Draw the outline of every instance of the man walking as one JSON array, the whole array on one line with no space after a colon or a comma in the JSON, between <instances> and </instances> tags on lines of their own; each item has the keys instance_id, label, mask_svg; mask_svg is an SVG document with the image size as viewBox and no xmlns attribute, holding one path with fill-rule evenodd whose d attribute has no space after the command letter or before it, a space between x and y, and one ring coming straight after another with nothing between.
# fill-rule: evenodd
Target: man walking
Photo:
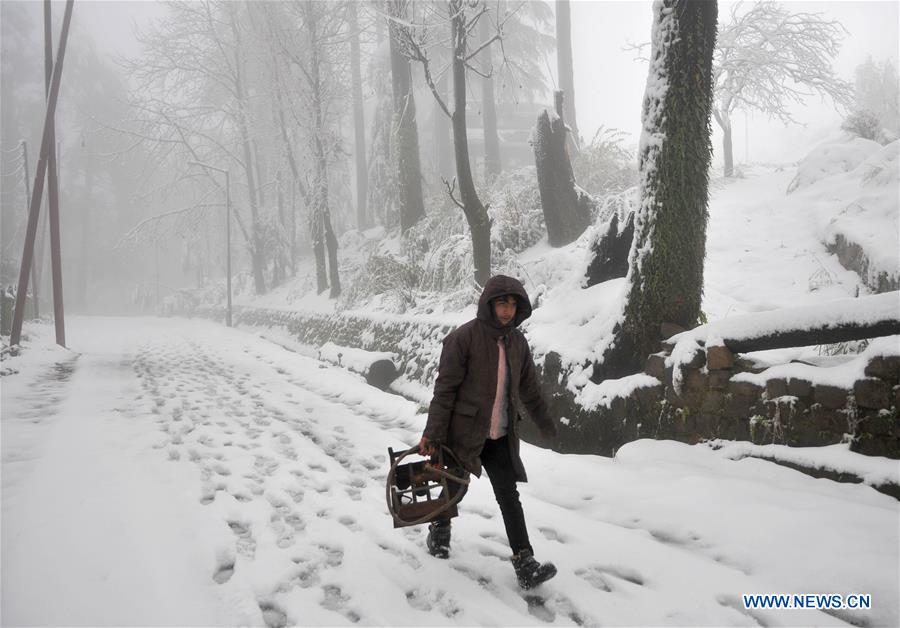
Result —
<instances>
[{"instance_id":1,"label":"man walking","mask_svg":"<svg viewBox=\"0 0 900 628\"><path fill-rule=\"evenodd\" d=\"M523 285L514 278L497 274L487 282L479 300L476 318L457 328L445 338L426 426L418 448L422 455L433 455L440 444L447 445L467 470L480 478L482 466L487 473L500 509L513 555L512 560L520 586L528 589L554 576L557 570L552 563L539 563L535 558L530 544L516 482L526 482L527 478L519 453L518 422L521 418L518 409L523 405L546 439L556 437L556 427L547 414L547 407L541 396L530 348L518 325L532 314L532 306ZM443 558L449 557L450 519L440 519L430 524L427 545L431 555Z\"/></svg>"}]
</instances>

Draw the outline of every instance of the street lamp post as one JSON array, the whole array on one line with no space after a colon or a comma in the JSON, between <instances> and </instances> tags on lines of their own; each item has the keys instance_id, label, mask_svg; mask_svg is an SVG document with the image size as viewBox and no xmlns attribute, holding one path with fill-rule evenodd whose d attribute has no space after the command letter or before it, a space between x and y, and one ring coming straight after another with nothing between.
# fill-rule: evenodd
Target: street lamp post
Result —
<instances>
[{"instance_id":1,"label":"street lamp post","mask_svg":"<svg viewBox=\"0 0 900 628\"><path fill-rule=\"evenodd\" d=\"M224 174L226 183L225 189L226 197L226 281L227 285L226 289L227 295L226 324L230 328L232 325L232 304L231 263L231 235L230 186L230 174L228 169L223 169L212 165L194 161L192 161L188 164L219 172Z\"/></svg>"}]
</instances>

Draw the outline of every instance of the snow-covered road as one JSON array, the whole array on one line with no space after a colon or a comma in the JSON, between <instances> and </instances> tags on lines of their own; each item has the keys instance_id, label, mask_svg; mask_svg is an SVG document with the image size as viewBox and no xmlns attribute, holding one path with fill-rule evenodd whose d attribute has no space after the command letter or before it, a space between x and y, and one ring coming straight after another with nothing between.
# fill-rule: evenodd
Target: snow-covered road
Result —
<instances>
[{"instance_id":1,"label":"snow-covered road","mask_svg":"<svg viewBox=\"0 0 900 628\"><path fill-rule=\"evenodd\" d=\"M24 356L4 361L2 424L2 624L7 625L328 625L332 624L433 625L613 624L618 625L841 625L848 619L866 626L898 624L898 502L869 488L816 480L760 460L730 461L708 448L645 441L624 446L616 459L561 455L525 445L523 455L533 481L520 487L538 559L556 561L561 574L532 597L518 591L502 526L487 480L475 481L455 523L451 560L433 560L424 550L424 527L393 530L384 502L387 449L416 443L425 421L414 402L367 387L360 377L286 350L245 330L231 330L209 322L166 319L81 318L69 321L70 351L52 348L48 326L30 326L32 339ZM874 607L868 611L746 611L741 593L871 593Z\"/></svg>"}]
</instances>

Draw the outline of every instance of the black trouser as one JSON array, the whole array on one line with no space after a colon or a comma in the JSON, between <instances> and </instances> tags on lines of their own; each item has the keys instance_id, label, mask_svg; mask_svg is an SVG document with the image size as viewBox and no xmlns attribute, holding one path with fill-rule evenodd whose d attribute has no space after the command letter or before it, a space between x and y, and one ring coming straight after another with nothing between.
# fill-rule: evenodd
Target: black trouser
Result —
<instances>
[{"instance_id":1,"label":"black trouser","mask_svg":"<svg viewBox=\"0 0 900 628\"><path fill-rule=\"evenodd\" d=\"M516 475L510 454L507 435L495 440L486 440L482 451L480 455L483 467L487 474L490 481L503 518L510 547L514 555L524 549L532 549L530 544L518 491L516 485Z\"/></svg>"},{"instance_id":2,"label":"black trouser","mask_svg":"<svg viewBox=\"0 0 900 628\"><path fill-rule=\"evenodd\" d=\"M486 440L481 456L482 464L489 478L503 518L511 550L515 554L524 549L532 550L530 543L518 491L516 485L516 475L511 458L507 435L495 440Z\"/></svg>"}]
</instances>

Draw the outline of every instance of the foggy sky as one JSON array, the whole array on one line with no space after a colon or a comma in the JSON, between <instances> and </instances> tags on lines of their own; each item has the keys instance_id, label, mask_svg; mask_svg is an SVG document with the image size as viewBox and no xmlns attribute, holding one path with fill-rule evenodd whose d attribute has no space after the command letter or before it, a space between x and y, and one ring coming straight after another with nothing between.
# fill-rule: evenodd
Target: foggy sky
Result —
<instances>
[{"instance_id":1,"label":"foggy sky","mask_svg":"<svg viewBox=\"0 0 900 628\"><path fill-rule=\"evenodd\" d=\"M636 147L640 132L640 106L646 81L647 63L635 60L636 52L623 50L627 43L641 43L649 40L652 15L652 2L645 0L572 0L572 16L577 118L581 135L588 141L600 126L619 129L629 133L629 144ZM795 117L807 122L807 126L785 126L777 121L769 121L763 114L736 112L734 119L734 154L737 162L743 162L746 154L751 161L787 162L799 159L818 141L839 130L842 114L835 111L831 103L813 97L802 107L794 107ZM870 55L877 61L892 58L896 67L900 37L898 33L898 2L887 0L856 2L785 2L791 11L819 12L842 23L849 32L834 66L838 75L852 82L854 69ZM164 6L149 0L77 0L73 20L74 24L89 31L101 50L105 48L112 54L136 55L140 49L132 33L132 25L141 25L164 14ZM735 2L719 2L719 19L727 21ZM556 86L556 60L552 57L545 63L550 72L548 85ZM718 150L720 132L714 123L713 146ZM721 158L714 154L714 164L721 164Z\"/></svg>"}]
</instances>

